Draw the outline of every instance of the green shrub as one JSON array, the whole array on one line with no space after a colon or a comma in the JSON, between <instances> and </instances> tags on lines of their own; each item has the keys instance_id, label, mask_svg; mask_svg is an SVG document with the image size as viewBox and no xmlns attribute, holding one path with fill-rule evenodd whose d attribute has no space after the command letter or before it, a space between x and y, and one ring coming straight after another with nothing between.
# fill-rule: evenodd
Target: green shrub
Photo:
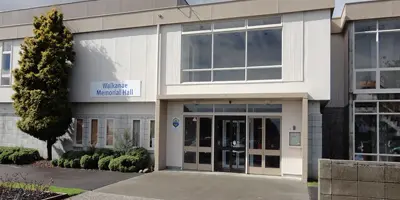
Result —
<instances>
[{"instance_id":1,"label":"green shrub","mask_svg":"<svg viewBox=\"0 0 400 200\"><path fill-rule=\"evenodd\" d=\"M59 158L58 160L58 164L56 164L60 167L64 167L64 163L65 159L63 158Z\"/></svg>"},{"instance_id":2,"label":"green shrub","mask_svg":"<svg viewBox=\"0 0 400 200\"><path fill-rule=\"evenodd\" d=\"M93 156L88 155L84 155L80 160L80 166L85 169L97 169L97 162L95 162L95 160L91 157Z\"/></svg>"},{"instance_id":3,"label":"green shrub","mask_svg":"<svg viewBox=\"0 0 400 200\"><path fill-rule=\"evenodd\" d=\"M106 156L108 157L101 158L98 162L98 166L100 170L109 170L109 166L110 162L113 158L113 156Z\"/></svg>"},{"instance_id":4,"label":"green shrub","mask_svg":"<svg viewBox=\"0 0 400 200\"><path fill-rule=\"evenodd\" d=\"M106 148L98 148L100 149L96 149L94 152L93 156L99 157L98 158L99 160L105 157L110 156L114 156L116 152L114 150Z\"/></svg>"},{"instance_id":5,"label":"green shrub","mask_svg":"<svg viewBox=\"0 0 400 200\"><path fill-rule=\"evenodd\" d=\"M12 162L10 158L10 156L15 152L11 151L3 151L0 155L0 164L11 164Z\"/></svg>"},{"instance_id":6,"label":"green shrub","mask_svg":"<svg viewBox=\"0 0 400 200\"><path fill-rule=\"evenodd\" d=\"M112 160L111 161L109 165L109 169L113 171L128 172L137 172L138 170L138 168L136 166L139 159L136 157L134 156L124 155L122 156Z\"/></svg>"},{"instance_id":7,"label":"green shrub","mask_svg":"<svg viewBox=\"0 0 400 200\"><path fill-rule=\"evenodd\" d=\"M61 158L68 159L74 159L78 158L79 159L83 156L89 154L87 151L69 151L65 153L61 156Z\"/></svg>"},{"instance_id":8,"label":"green shrub","mask_svg":"<svg viewBox=\"0 0 400 200\"><path fill-rule=\"evenodd\" d=\"M146 168L149 167L150 159L151 161L150 155L146 149L142 147L138 147L140 148L135 148L135 149L128 152L127 155L129 155L137 158L138 160L136 166L137 170L141 170Z\"/></svg>"},{"instance_id":9,"label":"green shrub","mask_svg":"<svg viewBox=\"0 0 400 200\"><path fill-rule=\"evenodd\" d=\"M69 161L69 167L72 168L80 168L80 160L76 158Z\"/></svg>"},{"instance_id":10,"label":"green shrub","mask_svg":"<svg viewBox=\"0 0 400 200\"><path fill-rule=\"evenodd\" d=\"M29 164L30 164L40 159L40 156L38 151L33 149L22 149L19 151L17 151L10 155L9 158L12 162L13 163L18 165Z\"/></svg>"},{"instance_id":11,"label":"green shrub","mask_svg":"<svg viewBox=\"0 0 400 200\"><path fill-rule=\"evenodd\" d=\"M57 165L58 167L58 161L59 160L55 159L51 161L51 164L56 167Z\"/></svg>"},{"instance_id":12,"label":"green shrub","mask_svg":"<svg viewBox=\"0 0 400 200\"><path fill-rule=\"evenodd\" d=\"M64 159L63 166L65 168L71 168L70 163L70 161L73 161L69 159Z\"/></svg>"}]
</instances>

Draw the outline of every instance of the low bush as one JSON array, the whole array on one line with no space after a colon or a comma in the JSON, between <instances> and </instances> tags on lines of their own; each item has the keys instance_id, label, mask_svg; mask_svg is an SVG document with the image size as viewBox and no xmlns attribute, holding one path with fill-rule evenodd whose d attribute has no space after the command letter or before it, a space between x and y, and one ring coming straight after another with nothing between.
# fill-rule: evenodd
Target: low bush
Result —
<instances>
[{"instance_id":1,"label":"low bush","mask_svg":"<svg viewBox=\"0 0 400 200\"><path fill-rule=\"evenodd\" d=\"M123 156L116 158L112 160L111 161L109 165L109 169L113 171L128 172L137 172L138 170L138 168L136 166L138 162L138 157L126 155L123 155Z\"/></svg>"},{"instance_id":2,"label":"low bush","mask_svg":"<svg viewBox=\"0 0 400 200\"><path fill-rule=\"evenodd\" d=\"M80 168L80 159L75 158L75 159L70 160L69 163L69 167L72 168Z\"/></svg>"},{"instance_id":3,"label":"low bush","mask_svg":"<svg viewBox=\"0 0 400 200\"><path fill-rule=\"evenodd\" d=\"M135 157L138 159L137 162L136 166L137 170L141 170L149 167L150 159L151 161L150 155L146 149L142 147L138 147L140 148L135 148L135 149L128 152L127 155Z\"/></svg>"},{"instance_id":4,"label":"low bush","mask_svg":"<svg viewBox=\"0 0 400 200\"><path fill-rule=\"evenodd\" d=\"M18 165L29 164L34 162L40 159L40 155L38 151L34 149L22 149L19 151L17 151L10 155L9 158L12 162L13 163Z\"/></svg>"},{"instance_id":5,"label":"low bush","mask_svg":"<svg viewBox=\"0 0 400 200\"><path fill-rule=\"evenodd\" d=\"M108 157L101 158L98 162L98 166L100 170L109 170L109 164L110 162L113 158L113 156L106 156Z\"/></svg>"},{"instance_id":6,"label":"low bush","mask_svg":"<svg viewBox=\"0 0 400 200\"><path fill-rule=\"evenodd\" d=\"M51 164L56 167L57 165L58 167L58 159L55 159L51 161Z\"/></svg>"},{"instance_id":7,"label":"low bush","mask_svg":"<svg viewBox=\"0 0 400 200\"><path fill-rule=\"evenodd\" d=\"M64 159L69 159L69 160L78 158L79 159L83 156L88 154L88 152L86 151L69 151L65 153L60 157Z\"/></svg>"},{"instance_id":8,"label":"low bush","mask_svg":"<svg viewBox=\"0 0 400 200\"><path fill-rule=\"evenodd\" d=\"M58 164L56 164L60 167L64 167L64 163L65 159L64 158L60 158L59 160L58 158Z\"/></svg>"},{"instance_id":9,"label":"low bush","mask_svg":"<svg viewBox=\"0 0 400 200\"><path fill-rule=\"evenodd\" d=\"M70 164L70 160L71 161L73 160L65 159L64 158L63 167L66 168L71 168Z\"/></svg>"},{"instance_id":10,"label":"low bush","mask_svg":"<svg viewBox=\"0 0 400 200\"><path fill-rule=\"evenodd\" d=\"M85 155L83 156L82 156L80 160L80 164L81 168L86 169L95 169L99 168L97 166L97 162L94 162L96 161L92 158L93 157L89 155Z\"/></svg>"},{"instance_id":11,"label":"low bush","mask_svg":"<svg viewBox=\"0 0 400 200\"><path fill-rule=\"evenodd\" d=\"M3 151L0 155L0 164L11 164L12 162L10 158L9 159L10 155L11 155L15 152L12 151Z\"/></svg>"}]
</instances>

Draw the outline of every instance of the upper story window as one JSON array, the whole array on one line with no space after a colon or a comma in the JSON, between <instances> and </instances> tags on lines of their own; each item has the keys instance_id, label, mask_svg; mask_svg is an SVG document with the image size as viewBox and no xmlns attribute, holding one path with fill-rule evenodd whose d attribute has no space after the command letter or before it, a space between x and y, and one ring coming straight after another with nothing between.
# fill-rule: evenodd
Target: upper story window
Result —
<instances>
[{"instance_id":1,"label":"upper story window","mask_svg":"<svg viewBox=\"0 0 400 200\"><path fill-rule=\"evenodd\" d=\"M351 30L350 45L350 52L354 52L350 56L351 64L354 72L353 81L354 85L353 89L357 91L369 89L370 90L381 90L400 89L400 18L394 18L392 19L372 20L355 22Z\"/></svg>"},{"instance_id":2,"label":"upper story window","mask_svg":"<svg viewBox=\"0 0 400 200\"><path fill-rule=\"evenodd\" d=\"M181 82L206 82L229 81L277 80L282 79L282 25L280 16L274 16L255 19L219 21L213 23L193 24L182 25L181 60L181 67L182 71L181 78Z\"/></svg>"},{"instance_id":3,"label":"upper story window","mask_svg":"<svg viewBox=\"0 0 400 200\"><path fill-rule=\"evenodd\" d=\"M6 86L11 85L11 73L12 59L11 61L12 55L12 43L10 42L3 42L2 55L2 62L0 74L0 85L2 86Z\"/></svg>"}]
</instances>

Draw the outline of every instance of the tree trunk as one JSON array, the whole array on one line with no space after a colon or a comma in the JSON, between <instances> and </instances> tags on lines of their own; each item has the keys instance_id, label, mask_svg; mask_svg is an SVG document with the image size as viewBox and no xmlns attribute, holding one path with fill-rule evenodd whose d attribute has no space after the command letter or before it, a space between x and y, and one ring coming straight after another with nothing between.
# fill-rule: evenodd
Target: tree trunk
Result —
<instances>
[{"instance_id":1,"label":"tree trunk","mask_svg":"<svg viewBox=\"0 0 400 200\"><path fill-rule=\"evenodd\" d=\"M51 140L47 140L47 160L52 160L52 146L55 142L55 140L49 139Z\"/></svg>"}]
</instances>

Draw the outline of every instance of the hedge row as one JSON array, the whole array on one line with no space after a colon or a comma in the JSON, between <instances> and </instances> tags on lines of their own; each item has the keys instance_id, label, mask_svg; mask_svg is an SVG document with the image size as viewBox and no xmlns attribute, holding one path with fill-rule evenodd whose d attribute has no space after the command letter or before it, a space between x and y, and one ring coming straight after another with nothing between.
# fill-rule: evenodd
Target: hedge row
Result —
<instances>
[{"instance_id":1,"label":"hedge row","mask_svg":"<svg viewBox=\"0 0 400 200\"><path fill-rule=\"evenodd\" d=\"M67 168L97 169L104 170L108 170L126 172L137 172L148 167L150 162L150 156L147 150L143 148L137 148L126 153L122 153L111 149L97 149L94 151L69 151L62 155L60 159L56 160L52 160L52 165Z\"/></svg>"},{"instance_id":2,"label":"hedge row","mask_svg":"<svg viewBox=\"0 0 400 200\"><path fill-rule=\"evenodd\" d=\"M14 147L0 147L0 164L18 164L16 165L30 164L41 159L39 152L35 149L26 148Z\"/></svg>"}]
</instances>

